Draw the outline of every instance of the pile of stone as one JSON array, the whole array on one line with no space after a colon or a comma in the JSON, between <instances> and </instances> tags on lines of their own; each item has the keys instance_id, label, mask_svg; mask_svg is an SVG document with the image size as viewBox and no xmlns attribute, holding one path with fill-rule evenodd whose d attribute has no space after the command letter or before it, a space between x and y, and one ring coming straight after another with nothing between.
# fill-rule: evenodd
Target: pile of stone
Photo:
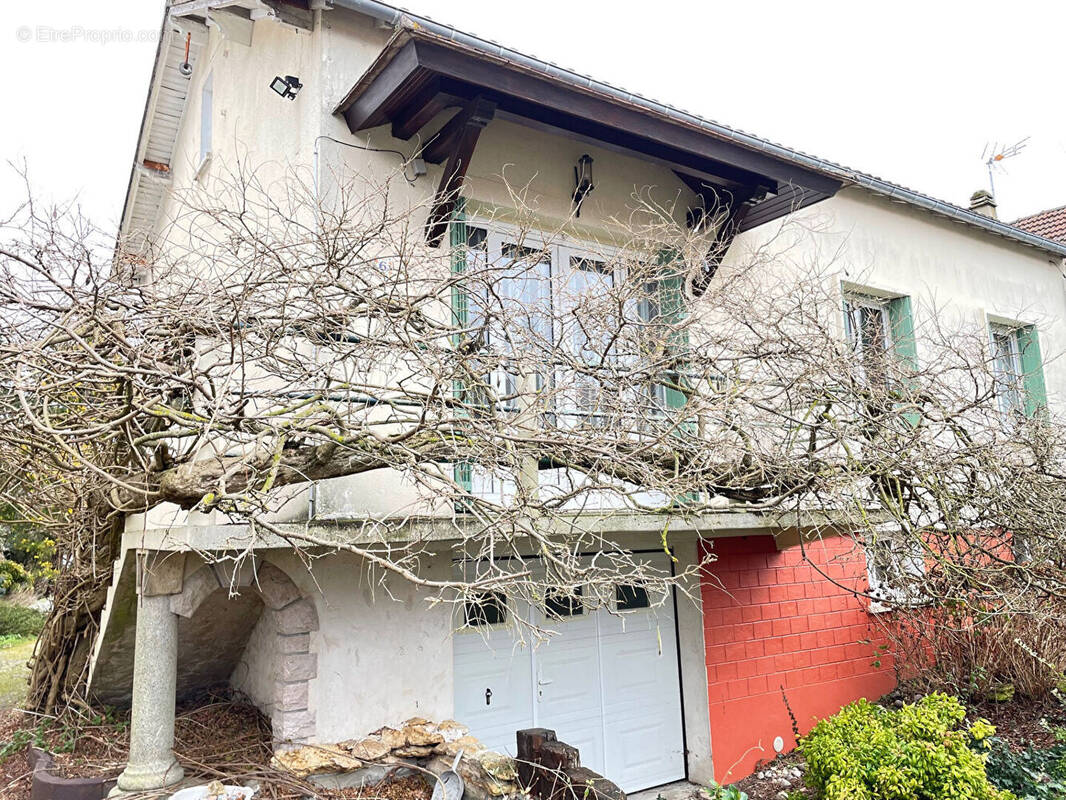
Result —
<instances>
[{"instance_id":1,"label":"pile of stone","mask_svg":"<svg viewBox=\"0 0 1066 800\"><path fill-rule=\"evenodd\" d=\"M383 727L360 739L353 739L331 745L309 745L275 754L273 765L299 777L349 775L346 785L369 785L406 767L436 775L451 768L455 756L462 750L463 755L456 769L466 784L466 797L475 800L510 797L524 794L517 783L516 765L512 758L486 749L469 731L467 727L453 720L436 723L415 716L395 727Z\"/></svg>"}]
</instances>

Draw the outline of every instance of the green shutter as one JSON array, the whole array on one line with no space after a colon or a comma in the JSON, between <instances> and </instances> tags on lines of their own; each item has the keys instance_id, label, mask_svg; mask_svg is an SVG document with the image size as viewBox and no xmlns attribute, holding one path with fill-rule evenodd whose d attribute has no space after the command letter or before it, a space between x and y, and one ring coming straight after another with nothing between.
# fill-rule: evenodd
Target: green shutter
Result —
<instances>
[{"instance_id":1,"label":"green shutter","mask_svg":"<svg viewBox=\"0 0 1066 800\"><path fill-rule=\"evenodd\" d=\"M456 201L452 219L449 228L451 251L451 269L453 274L465 273L468 234L465 211L465 200L460 197ZM452 322L455 327L462 329L469 324L469 305L466 291L457 281L451 289ZM454 479L467 492L472 491L472 465L468 462L456 462L453 469ZM455 380L453 384L453 395L460 398L464 393L464 386L462 380ZM454 346L458 346L461 334L457 333L452 336Z\"/></svg>"},{"instance_id":2,"label":"green shutter","mask_svg":"<svg viewBox=\"0 0 1066 800\"><path fill-rule=\"evenodd\" d=\"M666 251L660 254L658 264L667 268L660 273L658 284L658 300L661 320L668 325L676 325L685 318L684 289L684 276L671 266L679 260L675 252ZM683 408L686 401L685 394L678 389L665 386L665 401L668 408L675 409ZM672 351L683 350L688 344L688 334L686 329L681 331L671 331L666 346ZM679 371L671 376L671 382L680 385L683 377Z\"/></svg>"},{"instance_id":3,"label":"green shutter","mask_svg":"<svg viewBox=\"0 0 1066 800\"><path fill-rule=\"evenodd\" d=\"M916 371L918 367L917 355L911 299L908 295L890 300L887 307L893 345L896 355L903 364L910 369Z\"/></svg>"},{"instance_id":4,"label":"green shutter","mask_svg":"<svg viewBox=\"0 0 1066 800\"><path fill-rule=\"evenodd\" d=\"M672 326L681 323L687 315L684 292L685 280L678 254L672 251L665 251L660 254L658 261L659 266L665 268L660 270L657 289L660 318L664 324ZM687 328L679 331L671 330L666 342L667 349L672 352L684 351L688 347L689 341ZM671 386L664 386L664 398L668 409L682 409L686 404L686 396L684 392ZM674 498L674 506L681 506L698 501L700 493L691 491ZM670 382L677 386L683 386L686 379L683 370L679 369L669 376ZM695 423L686 421L681 426L681 430L692 434L695 430Z\"/></svg>"},{"instance_id":5,"label":"green shutter","mask_svg":"<svg viewBox=\"0 0 1066 800\"><path fill-rule=\"evenodd\" d=\"M1025 326L1017 329L1017 338L1021 361L1024 396L1024 407L1026 416L1032 417L1047 406L1047 399L1041 352L1037 330L1035 326Z\"/></svg>"}]
</instances>

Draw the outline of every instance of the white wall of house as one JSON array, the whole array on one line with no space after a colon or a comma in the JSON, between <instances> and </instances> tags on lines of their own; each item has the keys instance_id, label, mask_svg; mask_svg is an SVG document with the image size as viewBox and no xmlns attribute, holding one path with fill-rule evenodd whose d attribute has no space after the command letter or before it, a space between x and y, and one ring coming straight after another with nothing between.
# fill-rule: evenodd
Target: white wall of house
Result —
<instances>
[{"instance_id":1,"label":"white wall of house","mask_svg":"<svg viewBox=\"0 0 1066 800\"><path fill-rule=\"evenodd\" d=\"M327 196L338 179L376 181L395 172L400 159L394 154L355 150L320 137L411 153L415 144L392 139L386 126L354 137L331 111L379 53L389 35L370 20L333 10L314 33L298 32L265 20L255 24L251 48L225 40L213 29L204 59L197 65L172 167L175 191L211 185L246 156L268 186L295 169ZM1045 358L1048 395L1053 407L1066 398L1066 364L1055 357L1066 348L1066 298L1060 264L1037 251L852 188L796 215L818 233L797 236L788 243L797 268L834 258L841 280L887 294L912 296L920 359L922 321L945 311L974 326L986 326L989 317L1037 325ZM311 651L317 655L317 675L310 683L310 709L316 718L316 742L336 742L415 715L441 720L453 715L452 611L426 602L430 593L393 576L379 582L356 557L340 553L312 561L309 570L295 555L275 552L270 556L316 604L321 628L312 635ZM580 221L570 232L576 239L609 242L619 239L611 218L625 218L639 194L672 208L679 222L694 198L669 168L497 119L483 132L463 189L473 213L509 215L510 187L524 187L525 198L547 230L555 230L570 213L574 163L584 152L593 155L596 188L583 205ZM708 724L702 619L698 604L679 603L680 646L690 778L709 781L712 746ZM381 471L322 484L315 499L323 516L412 514L429 499L401 476ZM252 635L232 683L265 704L274 681L272 621L265 614ZM225 525L225 518L163 506L127 520L128 541L139 532L169 527L174 535L165 545L179 548L197 526ZM201 86L210 74L213 89L212 160L204 169L199 162ZM412 186L394 180L394 203L424 205L438 185L442 168L434 166ZM743 259L745 249L770 243L780 225L774 223L738 236L730 259ZM305 86L294 102L279 98L267 86L276 74L298 74ZM296 490L280 518L307 519L307 494ZM433 558L427 577L450 577L452 556L445 551ZM164 204L159 231L178 216L179 202L174 195ZM684 564L697 559L695 540L677 543L677 555Z\"/></svg>"}]
</instances>

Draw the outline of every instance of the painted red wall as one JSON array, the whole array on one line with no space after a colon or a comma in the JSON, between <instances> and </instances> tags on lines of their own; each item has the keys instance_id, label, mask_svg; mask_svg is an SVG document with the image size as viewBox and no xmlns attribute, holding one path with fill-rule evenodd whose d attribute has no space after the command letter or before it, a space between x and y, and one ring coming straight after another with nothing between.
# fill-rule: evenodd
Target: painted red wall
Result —
<instances>
[{"instance_id":1,"label":"painted red wall","mask_svg":"<svg viewBox=\"0 0 1066 800\"><path fill-rule=\"evenodd\" d=\"M851 593L866 590L866 557L849 538L833 538L806 545L806 561L799 547L778 551L772 536L717 539L707 547L718 559L709 566L702 582L702 593L712 751L716 780L728 784L751 774L760 762L774 758L774 738L781 735L787 751L796 745L782 692L782 688L803 735L817 722L860 697L876 699L895 688L895 677L890 658L880 656L879 644L883 643L876 617L868 613L868 601Z\"/></svg>"}]
</instances>

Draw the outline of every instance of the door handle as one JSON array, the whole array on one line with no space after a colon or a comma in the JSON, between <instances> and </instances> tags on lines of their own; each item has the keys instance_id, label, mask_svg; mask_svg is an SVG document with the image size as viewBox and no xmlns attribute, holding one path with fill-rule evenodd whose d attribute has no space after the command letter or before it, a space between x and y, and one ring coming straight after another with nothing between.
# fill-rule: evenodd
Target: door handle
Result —
<instances>
[{"instance_id":1,"label":"door handle","mask_svg":"<svg viewBox=\"0 0 1066 800\"><path fill-rule=\"evenodd\" d=\"M554 683L554 681L550 679L546 680L541 677L539 677L537 682L539 686L543 686L548 685Z\"/></svg>"},{"instance_id":2,"label":"door handle","mask_svg":"<svg viewBox=\"0 0 1066 800\"><path fill-rule=\"evenodd\" d=\"M485 693L485 700L486 706L490 706L493 692L492 692L491 688L486 688Z\"/></svg>"}]
</instances>

